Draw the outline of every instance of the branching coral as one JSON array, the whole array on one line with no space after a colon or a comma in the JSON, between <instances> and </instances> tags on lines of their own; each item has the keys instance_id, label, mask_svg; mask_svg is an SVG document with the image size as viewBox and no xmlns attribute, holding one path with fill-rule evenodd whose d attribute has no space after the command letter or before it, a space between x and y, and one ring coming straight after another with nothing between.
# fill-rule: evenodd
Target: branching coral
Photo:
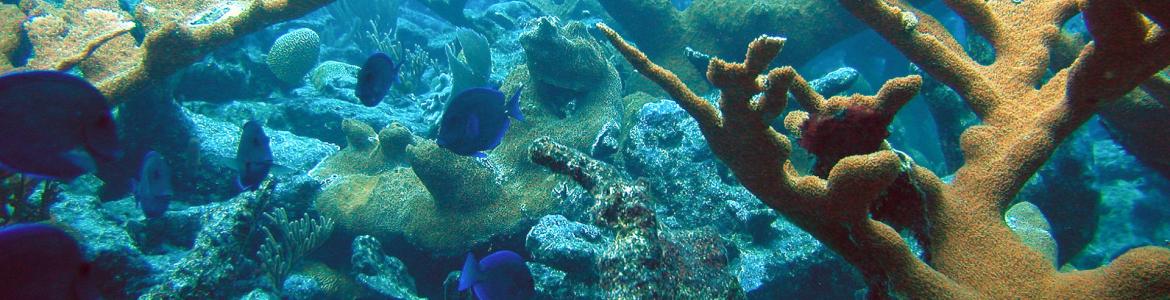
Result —
<instances>
[{"instance_id":1,"label":"branching coral","mask_svg":"<svg viewBox=\"0 0 1170 300\"><path fill-rule=\"evenodd\" d=\"M172 1L150 0L142 1L136 8L133 20L119 8L117 0L88 1L70 0L59 6L41 1L30 0L21 3L28 20L23 25L32 45L35 57L24 67L38 69L49 68L61 70L80 66L87 79L95 83L106 96L116 103L153 82L164 79L176 71L193 63L214 49L238 37L261 29L269 25L301 16L334 1L332 0L257 0L246 3L239 1ZM134 26L132 21L138 21L147 32L141 44L136 45L135 39L125 34ZM5 39L17 39L20 35L10 35Z\"/></svg>"},{"instance_id":2,"label":"branching coral","mask_svg":"<svg viewBox=\"0 0 1170 300\"><path fill-rule=\"evenodd\" d=\"M844 157L833 164L825 178L798 175L787 160L791 150L789 140L765 125L783 108L789 88L810 114L824 113L840 97L823 102L791 68L772 69L764 78L758 78L783 44L781 39L763 37L751 43L744 64L712 60L707 77L722 93L719 109L701 99L670 72L656 65L607 26L599 26L614 45L642 73L660 85L697 120L713 151L723 160L752 193L857 267L868 283L872 297L894 295L912 298L1153 298L1170 294L1170 250L1159 247L1135 248L1118 257L1109 265L1093 270L1061 273L1041 254L1027 247L1006 226L1002 215L1016 193L1052 153L1057 145L1095 112L1097 105L1117 98L1170 63L1170 38L1164 28L1148 21L1128 1L1004 1L954 0L945 1L996 48L997 60L986 67L973 62L937 21L898 1L870 0L841 0L841 4L872 27L935 78L959 92L984 123L966 130L961 143L967 162L958 170L953 184L945 184L927 169L904 163L893 151L883 150ZM905 193L887 190L900 176L908 176L924 203L921 215L930 225L925 242L929 263L915 256L892 227L869 217L877 199ZM1072 67L1060 71L1038 89L1060 24L1076 14L1079 4L1096 42L1086 47ZM861 98L860 104L891 113L915 92L920 81L913 77L890 80L876 98ZM1151 20L1166 20L1165 8L1143 7Z\"/></svg>"},{"instance_id":3,"label":"branching coral","mask_svg":"<svg viewBox=\"0 0 1170 300\"><path fill-rule=\"evenodd\" d=\"M1170 77L1160 74L1149 79L1141 85L1142 89L1164 107L1170 107Z\"/></svg>"},{"instance_id":4,"label":"branching coral","mask_svg":"<svg viewBox=\"0 0 1170 300\"><path fill-rule=\"evenodd\" d=\"M849 16L848 12L832 1L794 0L790 1L706 0L696 0L687 9L680 11L668 0L598 0L608 13L626 30L629 39L637 44L650 58L671 69L686 83L701 94L708 88L702 81L701 70L689 66L684 48L689 47L700 52L726 58L738 58L742 53L740 47L762 33L774 34L788 37L801 42L790 46L788 53L781 61L790 64L807 60L820 53L820 49L828 47L863 29L860 23ZM926 1L913 0L918 4Z\"/></svg>"}]
</instances>

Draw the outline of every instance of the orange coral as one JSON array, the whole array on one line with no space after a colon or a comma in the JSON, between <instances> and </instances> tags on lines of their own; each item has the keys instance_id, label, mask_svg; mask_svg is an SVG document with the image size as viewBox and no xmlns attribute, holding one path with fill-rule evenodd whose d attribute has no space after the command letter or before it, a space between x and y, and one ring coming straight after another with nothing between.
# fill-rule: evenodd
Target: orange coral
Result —
<instances>
[{"instance_id":1,"label":"orange coral","mask_svg":"<svg viewBox=\"0 0 1170 300\"><path fill-rule=\"evenodd\" d=\"M23 27L33 45L34 57L25 68L66 70L79 66L86 79L92 82L115 104L151 83L166 77L201 58L210 51L238 37L261 29L268 25L298 17L333 2L335 0L277 0L235 1L199 0L183 1L144 1L137 7L135 16L148 32L140 46L128 33L134 26L129 15L121 11L116 0L68 0L60 7L37 0L23 0L20 7L28 18ZM6 57L12 50L0 42L0 49ZM0 12L7 15L12 7L5 6ZM11 37L6 43L13 43Z\"/></svg>"},{"instance_id":2,"label":"orange coral","mask_svg":"<svg viewBox=\"0 0 1170 300\"><path fill-rule=\"evenodd\" d=\"M257 0L246 7L230 8L222 18L205 24L192 20L171 21L148 34L140 47L142 52L141 60L128 70L96 85L104 94L115 102L157 80L162 80L171 74L203 57L206 53L233 40L237 37L259 30L268 25L298 17L333 2L333 0ZM219 5L242 5L238 1L221 2ZM205 9L218 9L214 6Z\"/></svg>"},{"instance_id":3,"label":"orange coral","mask_svg":"<svg viewBox=\"0 0 1170 300\"><path fill-rule=\"evenodd\" d=\"M44 69L67 70L95 55L95 50L116 40L124 46L133 46L134 39L126 34L134 27L134 23L130 21L130 17L118 9L116 1L112 3L68 1L60 7L35 1L25 1L27 17L23 27L33 47L33 56L24 67L32 69ZM108 66L96 60L89 60L93 64L83 65L83 73L92 80L108 75L108 70L117 68L114 66ZM103 55L108 58L117 56Z\"/></svg>"},{"instance_id":4,"label":"orange coral","mask_svg":"<svg viewBox=\"0 0 1170 300\"><path fill-rule=\"evenodd\" d=\"M896 0L841 0L842 5L871 26L934 77L958 91L985 123L967 130L962 137L966 163L958 172L954 184L945 184L929 171L900 159L893 151L884 150L845 157L831 166L826 178L798 175L788 160L791 148L789 140L766 125L783 109L788 89L811 115L839 112L845 102L895 110L916 93L920 81L915 76L888 81L876 98L821 100L790 67L778 68L759 76L784 43L782 39L762 37L752 42L743 65L714 59L709 66L708 79L723 92L718 109L691 92L675 75L656 65L604 24L598 26L633 66L667 91L698 123L711 148L755 196L824 243L861 271L873 296L893 295L911 298L1103 298L1142 299L1170 295L1170 250L1158 246L1132 249L1101 269L1059 273L1044 256L1023 244L1006 226L1002 213L1026 180L1034 174L1063 139L1095 112L1097 104L1117 98L1170 63L1170 39L1159 25L1145 20L1130 2L1111 0L1077 2L1061 0L1011 2L1007 1L953 0L945 1L996 47L998 59L988 67L976 64L935 20ZM891 226L870 218L871 209L900 175L910 177L926 207L921 217L931 224L925 242L929 263L917 258ZM1087 46L1071 68L1062 70L1037 90L1061 24L1075 14L1080 5L1097 43ZM1166 20L1161 6L1144 11L1154 20ZM789 127L809 117L801 113L790 115L785 122Z\"/></svg>"}]
</instances>

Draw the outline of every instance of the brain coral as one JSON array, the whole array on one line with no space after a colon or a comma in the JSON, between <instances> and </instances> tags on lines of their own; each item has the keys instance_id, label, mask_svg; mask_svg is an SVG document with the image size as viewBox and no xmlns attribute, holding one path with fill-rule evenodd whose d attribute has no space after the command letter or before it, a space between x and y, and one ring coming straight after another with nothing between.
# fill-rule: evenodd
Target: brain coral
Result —
<instances>
[{"instance_id":1,"label":"brain coral","mask_svg":"<svg viewBox=\"0 0 1170 300\"><path fill-rule=\"evenodd\" d=\"M281 36L275 41L268 54L267 61L270 70L280 79L288 83L299 83L302 79L318 62L318 54L320 47L320 40L317 33L309 29L301 28L287 33Z\"/></svg>"}]
</instances>

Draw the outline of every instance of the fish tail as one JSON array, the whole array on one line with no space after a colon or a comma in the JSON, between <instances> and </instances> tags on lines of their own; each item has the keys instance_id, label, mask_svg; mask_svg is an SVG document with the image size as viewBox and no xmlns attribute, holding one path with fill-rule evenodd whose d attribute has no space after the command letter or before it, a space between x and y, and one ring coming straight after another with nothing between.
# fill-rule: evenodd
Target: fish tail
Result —
<instances>
[{"instance_id":1,"label":"fish tail","mask_svg":"<svg viewBox=\"0 0 1170 300\"><path fill-rule=\"evenodd\" d=\"M241 176L237 176L235 180L236 187L237 187L239 191L243 192L248 190L248 187L244 186L242 180Z\"/></svg>"},{"instance_id":2,"label":"fish tail","mask_svg":"<svg viewBox=\"0 0 1170 300\"><path fill-rule=\"evenodd\" d=\"M478 271L476 259L472 253L468 253L460 275L458 290L460 291L464 291L473 286L476 282Z\"/></svg>"},{"instance_id":3,"label":"fish tail","mask_svg":"<svg viewBox=\"0 0 1170 300\"><path fill-rule=\"evenodd\" d=\"M520 94L523 89L523 85L520 85L515 91L511 97L508 102L507 109L507 114L516 119L522 121L526 121L521 111L519 103L520 98Z\"/></svg>"}]
</instances>

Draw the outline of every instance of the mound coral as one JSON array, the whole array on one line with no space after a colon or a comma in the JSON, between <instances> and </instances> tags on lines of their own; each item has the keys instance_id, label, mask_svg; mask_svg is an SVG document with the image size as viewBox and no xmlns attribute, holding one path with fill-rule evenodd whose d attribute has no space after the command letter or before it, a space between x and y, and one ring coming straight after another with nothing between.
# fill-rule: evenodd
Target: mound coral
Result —
<instances>
[{"instance_id":1,"label":"mound coral","mask_svg":"<svg viewBox=\"0 0 1170 300\"><path fill-rule=\"evenodd\" d=\"M275 41L268 54L267 61L269 68L278 78L287 83L300 83L305 75L317 65L320 48L320 39L315 31L305 28L301 28L289 32L281 36Z\"/></svg>"},{"instance_id":2,"label":"mound coral","mask_svg":"<svg viewBox=\"0 0 1170 300\"><path fill-rule=\"evenodd\" d=\"M89 81L93 82L112 102L120 103L149 84L163 79L200 59L207 53L241 36L261 29L269 25L301 16L328 4L334 0L260 0L247 2L237 1L191 1L145 0L138 3L132 15L122 10L118 0L67 0L59 4L42 0L22 1L18 9L24 12L24 18L12 17L15 5L7 4L0 5L0 15L6 16L0 27L0 33L13 32L12 22L23 20L23 31L29 38L34 56L23 68L68 70L78 65ZM0 65L0 71L7 71L16 44L20 41L22 34L4 34L0 45L0 50L8 59ZM140 43L128 34L137 22L147 33Z\"/></svg>"},{"instance_id":3,"label":"mound coral","mask_svg":"<svg viewBox=\"0 0 1170 300\"><path fill-rule=\"evenodd\" d=\"M784 39L761 37L750 43L744 64L712 59L707 76L722 93L718 109L693 93L675 75L657 65L603 24L599 26L613 45L642 73L665 89L697 121L710 146L754 195L829 247L860 271L867 283L871 297L944 298L1096 298L1137 299L1163 297L1170 293L1170 249L1154 246L1133 249L1117 257L1111 264L1092 270L1059 273L1047 257L1025 245L1006 225L1003 213L1023 185L1051 155L1060 142L1093 115L1099 104L1114 100L1170 64L1169 7L1150 1L1005 1L953 0L945 2L996 48L996 62L985 66L974 62L936 20L901 1L869 0L842 0L840 4L869 25L932 76L955 90L984 122L963 132L962 149L967 161L957 172L953 183L944 183L928 170L901 159L894 151L884 150L847 156L833 164L825 178L799 175L787 160L792 150L789 140L766 125L785 105L789 89L812 116L839 111L826 109L842 98L825 101L809 89L806 82L789 67L775 69L758 78L783 45ZM883 195L914 195L923 199L920 215L929 225L924 242L927 261L915 255L891 226L870 218L871 209ZM1042 82L1059 25L1077 14L1079 7L1096 42L1085 47L1071 67L1060 70L1048 81ZM870 108L899 106L917 91L919 79L911 77L888 81L874 101L859 101ZM914 184L915 193L888 191L904 175Z\"/></svg>"},{"instance_id":4,"label":"mound coral","mask_svg":"<svg viewBox=\"0 0 1170 300\"><path fill-rule=\"evenodd\" d=\"M505 191L496 181L495 174L473 158L459 156L437 147L433 141L415 140L404 127L394 124L376 133L368 125L347 119L342 125L349 145L311 171L310 175L326 183L315 202L322 215L336 220L341 230L355 234L367 234L387 240L405 237L408 242L435 255L456 255L495 234L507 231L519 223L520 217L524 190ZM412 167L401 169L407 162Z\"/></svg>"},{"instance_id":5,"label":"mound coral","mask_svg":"<svg viewBox=\"0 0 1170 300\"><path fill-rule=\"evenodd\" d=\"M489 159L482 161L456 155L435 145L434 141L404 138L391 143L385 128L378 135L367 125L348 121L343 123L349 145L311 171L311 176L329 182L315 201L322 214L337 220L339 228L352 234L370 235L383 240L404 236L409 243L436 256L457 255L494 237L517 232L523 220L534 220L546 214L557 204L548 195L561 180L528 159L528 143L542 136L550 136L575 149L588 149L599 131L608 122L619 117L621 83L616 70L600 53L600 45L588 38L582 23L560 27L545 22L524 35L525 52L544 51L529 55L528 65L519 66L508 77L500 90L507 94L522 87L520 103L526 122L514 122L498 148L487 152ZM557 71L572 68L599 71L585 86L558 87L549 83L571 76L584 76ZM387 148L405 155L398 159L387 158ZM532 64L543 64L535 69Z\"/></svg>"}]
</instances>

